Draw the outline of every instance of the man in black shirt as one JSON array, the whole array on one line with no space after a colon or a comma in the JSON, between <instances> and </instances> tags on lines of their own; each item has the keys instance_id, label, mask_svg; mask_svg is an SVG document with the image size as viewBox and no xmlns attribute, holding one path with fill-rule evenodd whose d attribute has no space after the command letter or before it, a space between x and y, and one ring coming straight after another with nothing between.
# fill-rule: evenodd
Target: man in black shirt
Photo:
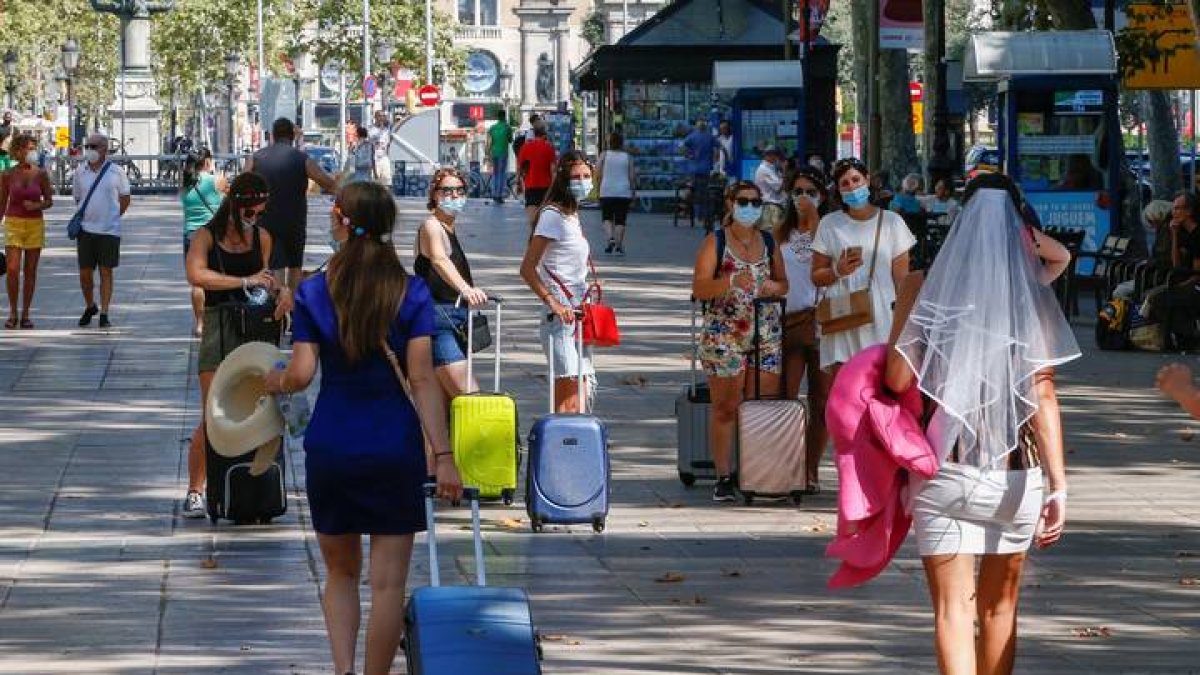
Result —
<instances>
[{"instance_id":1,"label":"man in black shirt","mask_svg":"<svg viewBox=\"0 0 1200 675\"><path fill-rule=\"evenodd\" d=\"M1200 225L1200 203L1195 194L1189 191L1181 191L1173 201L1172 214L1168 235L1172 239L1171 258L1173 268L1168 287L1152 304L1152 311L1164 324L1167 348L1173 351L1195 349L1199 332L1197 322L1200 317Z\"/></svg>"}]
</instances>

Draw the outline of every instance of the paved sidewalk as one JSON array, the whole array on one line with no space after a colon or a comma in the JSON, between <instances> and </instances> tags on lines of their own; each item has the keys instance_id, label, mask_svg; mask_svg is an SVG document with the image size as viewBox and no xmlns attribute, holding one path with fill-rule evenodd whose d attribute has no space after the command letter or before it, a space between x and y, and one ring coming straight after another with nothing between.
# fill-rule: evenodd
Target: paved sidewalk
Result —
<instances>
[{"instance_id":1,"label":"paved sidewalk","mask_svg":"<svg viewBox=\"0 0 1200 675\"><path fill-rule=\"evenodd\" d=\"M323 570L309 524L303 489L303 454L290 456L290 512L271 527L235 528L179 519L186 447L198 406L187 292L182 280L177 207L171 200L138 198L129 214L110 332L76 329L80 301L73 251L63 235L68 208L55 207L35 306L36 331L0 331L0 673L327 673L329 665L318 596ZM600 406L614 440L614 506L606 534L559 526L532 536L521 505L485 507L490 582L528 587L546 647L546 673L933 673L932 622L919 561L910 543L885 575L863 588L832 594L823 585L834 566L821 556L834 528L836 502L832 489L801 507L713 505L706 489L685 489L675 477L673 399L686 379L687 303L691 260L701 234L671 227L669 218L634 214L625 259L596 258L610 302L619 308L625 344L600 356ZM1156 355L1094 352L1087 317L1078 328L1087 356L1061 373L1061 391L1070 451L1071 501L1068 533L1060 547L1033 556L1025 586L1017 673L1064 675L1107 673L1174 675L1200 672L1200 447L1195 424L1150 391L1153 371L1168 359ZM462 239L481 285L506 295L504 388L519 396L523 431L544 410L547 384L536 336L534 300L515 274L528 232L517 206L471 205L461 226ZM465 581L472 571L464 511L447 513L443 532L454 540L442 564L450 579ZM310 268L326 255L326 203L314 199L310 219ZM406 200L398 239L407 257L422 203ZM428 571L422 546L415 557L414 585L424 584ZM599 244L596 212L584 219Z\"/></svg>"}]
</instances>

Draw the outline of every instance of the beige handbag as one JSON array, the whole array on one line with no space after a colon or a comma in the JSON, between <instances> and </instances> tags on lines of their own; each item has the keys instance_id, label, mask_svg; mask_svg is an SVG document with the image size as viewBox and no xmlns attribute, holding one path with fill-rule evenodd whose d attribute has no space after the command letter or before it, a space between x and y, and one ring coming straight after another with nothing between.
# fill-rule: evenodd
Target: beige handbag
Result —
<instances>
[{"instance_id":1,"label":"beige handbag","mask_svg":"<svg viewBox=\"0 0 1200 675\"><path fill-rule=\"evenodd\" d=\"M816 316L823 335L827 335L855 329L873 322L873 304L871 294L877 259L882 222L883 208L879 209L868 283L866 288L846 294L836 294L827 293L817 306ZM837 260L834 264L836 272ZM840 279L834 283L841 283Z\"/></svg>"}]
</instances>

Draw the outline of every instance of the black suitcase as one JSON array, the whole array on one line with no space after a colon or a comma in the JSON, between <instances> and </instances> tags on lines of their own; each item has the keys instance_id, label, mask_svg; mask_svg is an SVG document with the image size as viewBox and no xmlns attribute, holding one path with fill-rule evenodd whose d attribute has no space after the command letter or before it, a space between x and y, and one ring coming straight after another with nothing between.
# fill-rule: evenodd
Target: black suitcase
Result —
<instances>
[{"instance_id":1,"label":"black suitcase","mask_svg":"<svg viewBox=\"0 0 1200 675\"><path fill-rule=\"evenodd\" d=\"M280 450L266 471L258 476L252 476L249 472L254 461L255 451L233 458L224 457L216 453L206 441L206 493L208 516L214 525L221 517L237 524L269 524L271 520L286 513L287 505L284 472L286 464L286 436L280 442Z\"/></svg>"}]
</instances>

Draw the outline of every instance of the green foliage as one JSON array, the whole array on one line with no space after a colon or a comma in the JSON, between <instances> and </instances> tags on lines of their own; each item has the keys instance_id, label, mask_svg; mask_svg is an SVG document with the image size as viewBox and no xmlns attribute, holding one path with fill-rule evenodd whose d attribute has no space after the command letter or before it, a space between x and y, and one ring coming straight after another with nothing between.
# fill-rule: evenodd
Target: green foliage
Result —
<instances>
[{"instance_id":1,"label":"green foliage","mask_svg":"<svg viewBox=\"0 0 1200 675\"><path fill-rule=\"evenodd\" d=\"M593 12L584 20L581 31L581 35L593 50L602 45L607 44L607 31L605 19L603 13L597 10Z\"/></svg>"},{"instance_id":2,"label":"green foliage","mask_svg":"<svg viewBox=\"0 0 1200 675\"><path fill-rule=\"evenodd\" d=\"M256 0L177 0L173 11L155 16L151 34L152 62L160 90L164 93L194 94L226 80L225 58L228 53L237 52L244 61L257 59L256 16ZM277 14L279 0L265 0L264 17ZM269 22L264 28L264 40L269 45L277 31L268 30ZM270 64L275 65L279 61L268 58Z\"/></svg>"}]
</instances>

